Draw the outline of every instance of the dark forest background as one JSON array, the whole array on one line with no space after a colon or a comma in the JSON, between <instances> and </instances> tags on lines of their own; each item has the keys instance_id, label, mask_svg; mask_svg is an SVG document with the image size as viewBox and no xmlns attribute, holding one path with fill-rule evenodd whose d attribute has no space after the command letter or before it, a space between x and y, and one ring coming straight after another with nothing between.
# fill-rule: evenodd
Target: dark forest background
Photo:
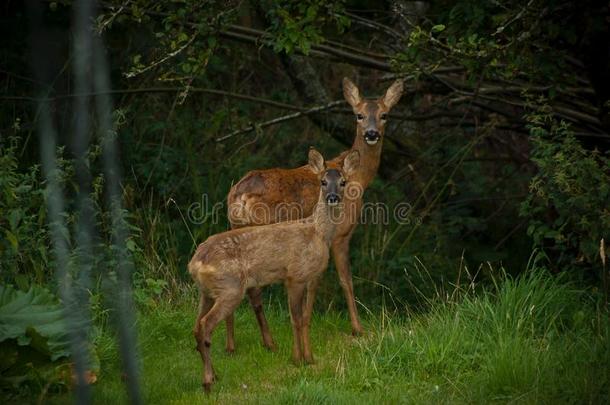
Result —
<instances>
[{"instance_id":1,"label":"dark forest background","mask_svg":"<svg viewBox=\"0 0 610 405\"><path fill-rule=\"evenodd\" d=\"M118 140L122 175L120 187L127 232L126 248L134 264L131 276L136 306L193 293L185 266L198 242L228 228L225 206L213 222L213 204L224 203L230 186L251 169L304 165L310 145L330 158L352 145L356 118L342 99L341 78L350 77L367 97L378 97L397 78L405 79L405 93L389 117L379 175L365 194L365 201L401 207L403 221L360 225L351 243L355 293L363 306L426 309L426 297L441 296L463 282L484 286L502 274L517 275L535 266L566 277L603 302L609 294L604 238L610 240L610 14L608 1L493 1L184 1L116 0L99 2L93 27L103 41L109 68L113 106L111 131L98 131L99 118L89 106L98 95L94 88L79 86L75 64L88 50L75 43L72 1L6 1L0 7L0 262L2 282L24 291L35 285L55 286L56 259L47 211L48 183L41 168L40 98L49 104L51 122L57 133L58 178L66 196L64 217L70 234L64 236L73 253L78 251L78 221L91 223L93 258L87 262L90 291L102 288L101 276L112 271L114 256L112 244L113 213L105 204L108 180L103 169L103 142L108 138ZM319 307L345 309L341 288L331 266L319 290ZM85 110L91 140L81 161L75 136L82 122ZM79 191L87 196L89 211L79 211ZM266 292L271 299L282 294L280 287ZM81 270L75 265L67 270L77 276Z\"/></svg>"}]
</instances>

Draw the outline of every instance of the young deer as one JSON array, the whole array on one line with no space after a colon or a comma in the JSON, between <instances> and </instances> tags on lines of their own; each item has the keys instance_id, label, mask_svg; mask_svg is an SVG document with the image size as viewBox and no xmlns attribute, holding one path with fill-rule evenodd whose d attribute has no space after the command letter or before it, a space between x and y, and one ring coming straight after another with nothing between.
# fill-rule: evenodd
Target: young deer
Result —
<instances>
[{"instance_id":1,"label":"young deer","mask_svg":"<svg viewBox=\"0 0 610 405\"><path fill-rule=\"evenodd\" d=\"M349 243L357 223L362 204L363 193L376 174L379 166L385 127L389 111L399 100L403 91L403 82L399 80L393 83L387 90L384 96L378 99L362 99L357 87L349 79L343 78L343 91L346 101L351 105L356 116L357 129L352 148L343 152L328 163L341 167L350 151L359 151L361 165L353 176L353 181L359 185L346 194L343 221L339 223L331 245L335 264L348 305L353 335L360 335L362 331L355 303L349 260ZM229 220L233 229L237 229L243 226L262 225L306 217L312 213L317 199L319 185L316 174L309 165L293 169L276 169L250 171L228 193ZM253 288L248 291L250 302L255 312L265 346L273 350L274 344L263 311L260 288ZM233 317L231 313L227 318L227 351L234 351Z\"/></svg>"},{"instance_id":2,"label":"young deer","mask_svg":"<svg viewBox=\"0 0 610 405\"><path fill-rule=\"evenodd\" d=\"M334 167L326 168L323 157L312 148L309 153L309 166L318 179L319 189L317 203L312 213L308 218L256 227L248 227L232 230L209 237L205 242L199 245L188 266L189 271L200 290L200 300L199 311L193 331L204 366L203 385L208 393L215 377L210 356L211 335L217 324L235 311L248 289L261 287L273 283L282 281L286 284L293 332L292 358L295 363L303 361L309 363L313 362L309 338L309 327L318 278L328 266L329 250L343 207L342 200L346 183L354 177L359 165L359 152L353 151L345 157L342 169Z\"/></svg>"}]
</instances>

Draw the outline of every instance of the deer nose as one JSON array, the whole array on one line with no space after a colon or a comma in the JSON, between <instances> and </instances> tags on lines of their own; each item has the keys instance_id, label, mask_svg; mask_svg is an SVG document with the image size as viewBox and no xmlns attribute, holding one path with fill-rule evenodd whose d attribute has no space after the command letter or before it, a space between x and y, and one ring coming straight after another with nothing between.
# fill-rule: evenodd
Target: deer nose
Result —
<instances>
[{"instance_id":1,"label":"deer nose","mask_svg":"<svg viewBox=\"0 0 610 405\"><path fill-rule=\"evenodd\" d=\"M330 193L332 194L327 195L326 200L328 205L334 206L340 202L340 196L334 193Z\"/></svg>"},{"instance_id":2,"label":"deer nose","mask_svg":"<svg viewBox=\"0 0 610 405\"><path fill-rule=\"evenodd\" d=\"M380 133L376 130L372 129L371 130L367 130L364 135L365 141L369 144L374 144L378 141L380 137Z\"/></svg>"}]
</instances>

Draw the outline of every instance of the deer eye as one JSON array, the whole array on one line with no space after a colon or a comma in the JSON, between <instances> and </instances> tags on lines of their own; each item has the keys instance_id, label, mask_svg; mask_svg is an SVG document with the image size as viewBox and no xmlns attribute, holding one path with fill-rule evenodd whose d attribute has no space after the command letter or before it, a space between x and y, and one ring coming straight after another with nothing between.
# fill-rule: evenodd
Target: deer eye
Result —
<instances>
[{"instance_id":1,"label":"deer eye","mask_svg":"<svg viewBox=\"0 0 610 405\"><path fill-rule=\"evenodd\" d=\"M387 120L387 113L383 113L380 118L384 121Z\"/></svg>"},{"instance_id":2,"label":"deer eye","mask_svg":"<svg viewBox=\"0 0 610 405\"><path fill-rule=\"evenodd\" d=\"M362 119L363 121L364 117L362 114L357 114L356 117L357 115L357 120L361 121Z\"/></svg>"},{"instance_id":3,"label":"deer eye","mask_svg":"<svg viewBox=\"0 0 610 405\"><path fill-rule=\"evenodd\" d=\"M321 184L322 186L326 186L327 185L327 181L325 180L321 180Z\"/></svg>"}]
</instances>

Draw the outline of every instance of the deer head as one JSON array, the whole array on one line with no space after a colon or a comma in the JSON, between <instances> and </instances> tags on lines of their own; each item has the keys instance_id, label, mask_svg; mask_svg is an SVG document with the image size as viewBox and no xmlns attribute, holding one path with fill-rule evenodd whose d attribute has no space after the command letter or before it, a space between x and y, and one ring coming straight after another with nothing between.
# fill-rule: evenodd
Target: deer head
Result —
<instances>
[{"instance_id":1,"label":"deer head","mask_svg":"<svg viewBox=\"0 0 610 405\"><path fill-rule=\"evenodd\" d=\"M323 156L316 150L311 148L309 152L309 165L318 176L321 187L321 194L327 205L332 207L337 205L342 201L345 189L347 183L352 177L357 170L360 162L360 155L358 151L354 150L349 153L344 160L342 169L334 168L327 168Z\"/></svg>"},{"instance_id":2,"label":"deer head","mask_svg":"<svg viewBox=\"0 0 610 405\"><path fill-rule=\"evenodd\" d=\"M399 100L403 92L403 80L397 80L388 88L384 96L378 99L362 99L359 90L356 85L347 78L343 78L343 91L346 101L351 105L356 116L357 124L357 132L358 136L363 136L367 145L372 146L377 145L383 136L389 112L392 108Z\"/></svg>"}]
</instances>

